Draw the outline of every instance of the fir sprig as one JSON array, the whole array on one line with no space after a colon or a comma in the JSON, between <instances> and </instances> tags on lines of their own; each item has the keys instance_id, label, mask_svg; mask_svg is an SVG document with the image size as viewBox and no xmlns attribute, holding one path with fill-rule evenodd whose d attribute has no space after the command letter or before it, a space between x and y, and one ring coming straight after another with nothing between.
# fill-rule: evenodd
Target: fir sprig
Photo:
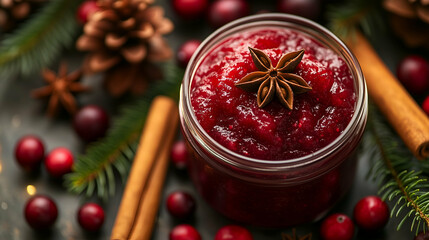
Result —
<instances>
[{"instance_id":1,"label":"fir sprig","mask_svg":"<svg viewBox=\"0 0 429 240\"><path fill-rule=\"evenodd\" d=\"M57 0L50 1L38 12L24 22L21 27L14 32L4 38L0 45L0 73L7 75L19 73L27 75L35 72L53 62L59 55L63 48L71 46L74 42L74 38L79 28L76 19L75 13L78 6L82 0Z\"/></svg>"},{"instance_id":2,"label":"fir sprig","mask_svg":"<svg viewBox=\"0 0 429 240\"><path fill-rule=\"evenodd\" d=\"M415 230L417 234L420 229L427 230L429 226L429 184L426 177L421 174L422 172L416 169L417 164L412 155L400 139L376 111L372 110L369 116L369 130L364 142L365 150L369 153L370 157L373 162L373 166L370 173L375 181L377 181L380 187L379 193L384 200L388 200L393 202L394 206L391 211L391 216L403 217L397 227L398 231L408 219L412 219L411 231ZM404 210L409 212L404 214Z\"/></svg>"},{"instance_id":3,"label":"fir sprig","mask_svg":"<svg viewBox=\"0 0 429 240\"><path fill-rule=\"evenodd\" d=\"M65 184L69 191L79 194L84 193L88 196L95 194L101 198L105 199L115 193L115 176L114 171L118 172L124 183L126 178L136 151L140 134L144 124L151 100L158 95L166 95L178 100L179 87L183 75L183 71L167 64L165 71L166 75L165 80L159 82L147 90L148 94L134 104L125 108L120 116L114 123L106 137L88 148L85 155L79 157L75 165L72 173L66 175Z\"/></svg>"},{"instance_id":4,"label":"fir sprig","mask_svg":"<svg viewBox=\"0 0 429 240\"><path fill-rule=\"evenodd\" d=\"M328 8L327 15L328 22L327 24L331 31L341 37L346 36L352 36L354 32L357 28L361 27L366 35L371 35L374 29L382 29L384 25L383 22L381 7L380 5L381 1L377 0L349 0L345 5L335 6L331 6Z\"/></svg>"}]
</instances>

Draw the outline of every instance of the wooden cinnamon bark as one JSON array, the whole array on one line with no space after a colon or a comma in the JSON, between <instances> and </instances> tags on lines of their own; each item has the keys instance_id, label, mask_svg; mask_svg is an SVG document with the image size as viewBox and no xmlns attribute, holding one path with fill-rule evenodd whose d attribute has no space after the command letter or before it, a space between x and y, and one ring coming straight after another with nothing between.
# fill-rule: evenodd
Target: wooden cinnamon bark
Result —
<instances>
[{"instance_id":1,"label":"wooden cinnamon bark","mask_svg":"<svg viewBox=\"0 0 429 240\"><path fill-rule=\"evenodd\" d=\"M369 94L384 115L408 147L419 160L429 156L429 118L414 100L390 71L377 54L365 37L361 33L357 33L355 38L351 38L347 41L347 44L357 58L362 68L368 88Z\"/></svg>"},{"instance_id":2,"label":"wooden cinnamon bark","mask_svg":"<svg viewBox=\"0 0 429 240\"><path fill-rule=\"evenodd\" d=\"M128 178L127 183L116 218L111 237L112 240L137 239L141 240L150 239L150 237L158 209L160 198L168 161L168 154L172 144L174 137L177 132L178 120L178 111L176 102L169 98L165 97L158 97L153 100L139 144L137 152Z\"/></svg>"}]
</instances>

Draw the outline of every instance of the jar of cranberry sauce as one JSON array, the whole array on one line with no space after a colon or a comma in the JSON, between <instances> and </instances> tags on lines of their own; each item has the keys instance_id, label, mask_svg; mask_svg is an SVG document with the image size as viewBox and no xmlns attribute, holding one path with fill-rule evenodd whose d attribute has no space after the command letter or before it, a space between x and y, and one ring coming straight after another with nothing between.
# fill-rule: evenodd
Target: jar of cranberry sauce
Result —
<instances>
[{"instance_id":1,"label":"jar of cranberry sauce","mask_svg":"<svg viewBox=\"0 0 429 240\"><path fill-rule=\"evenodd\" d=\"M328 30L314 22L293 15L268 13L242 18L224 26L213 33L200 45L187 67L182 85L179 105L182 130L191 154L189 165L190 175L198 191L212 207L230 219L255 226L273 228L290 226L315 221L324 216L346 193L352 184L356 169L356 159L355 152L364 130L367 117L367 93L365 81L357 60L342 42ZM293 108L287 108L276 97L263 108L257 105L257 91L246 91L236 86L238 81L252 72L261 71L250 53L251 49L262 52L270 59L272 66L276 68L281 57L288 53L305 50L301 60L289 73L302 77L311 89L305 93L293 94Z\"/></svg>"}]
</instances>

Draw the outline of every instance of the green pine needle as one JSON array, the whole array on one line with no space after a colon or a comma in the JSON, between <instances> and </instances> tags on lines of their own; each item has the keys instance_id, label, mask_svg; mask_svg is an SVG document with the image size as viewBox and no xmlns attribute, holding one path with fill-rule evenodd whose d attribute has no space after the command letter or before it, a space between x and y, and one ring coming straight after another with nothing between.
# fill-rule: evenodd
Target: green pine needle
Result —
<instances>
[{"instance_id":1,"label":"green pine needle","mask_svg":"<svg viewBox=\"0 0 429 240\"><path fill-rule=\"evenodd\" d=\"M429 226L429 183L427 178L421 174L423 173L417 170L420 163L415 160L411 153L400 139L381 117L373 108L370 112L368 125L369 129L365 137L364 146L365 152L368 152L373 163L370 173L374 181L378 183L380 187L379 192L383 200L393 201L394 205L391 211L391 216L400 217L402 218L396 229L399 230L408 219L412 219L411 231L415 230L416 234L421 230L427 230Z\"/></svg>"},{"instance_id":2,"label":"green pine needle","mask_svg":"<svg viewBox=\"0 0 429 240\"><path fill-rule=\"evenodd\" d=\"M70 47L74 42L74 37L78 29L75 13L77 8L83 0L56 0L54 1L49 1L42 9L25 22L22 23L22 27L3 39L0 43L0 73L7 76L19 73L26 75L33 73L50 64L58 57L63 47Z\"/></svg>"},{"instance_id":3,"label":"green pine needle","mask_svg":"<svg viewBox=\"0 0 429 240\"><path fill-rule=\"evenodd\" d=\"M370 35L376 29L383 29L384 24L380 4L381 1L373 0L350 0L345 5L335 6L330 6L327 11L328 27L334 33L341 37L348 36L353 36L355 30L359 27L363 30L366 35Z\"/></svg>"},{"instance_id":4,"label":"green pine needle","mask_svg":"<svg viewBox=\"0 0 429 240\"><path fill-rule=\"evenodd\" d=\"M85 193L88 197L95 194L101 198L106 199L114 194L116 189L115 182L115 170L118 174L124 183L128 174L133 159L137 148L139 137L144 125L151 101L156 95L166 95L178 100L179 87L183 76L183 71L168 64L165 68L166 75L165 80L159 82L148 89L148 95L138 101L134 104L125 108L120 116L115 122L105 138L89 147L85 155L79 157L75 165L72 173L66 175L65 184L69 191L79 194Z\"/></svg>"}]
</instances>

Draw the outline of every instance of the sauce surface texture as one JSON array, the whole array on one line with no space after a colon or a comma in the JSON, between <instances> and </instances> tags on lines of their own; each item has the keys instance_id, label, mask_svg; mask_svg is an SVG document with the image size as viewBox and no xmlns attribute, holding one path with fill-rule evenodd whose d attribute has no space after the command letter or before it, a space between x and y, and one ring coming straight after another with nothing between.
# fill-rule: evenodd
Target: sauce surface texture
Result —
<instances>
[{"instance_id":1,"label":"sauce surface texture","mask_svg":"<svg viewBox=\"0 0 429 240\"><path fill-rule=\"evenodd\" d=\"M216 141L227 148L242 155L258 159L271 160L284 160L304 156L320 149L332 142L347 126L354 112L356 98L354 87L353 78L347 65L341 57L333 51L304 34L290 30L278 28L256 29L235 34L213 48L204 59L196 71L191 84L191 103L197 119L205 131ZM257 70L247 47L256 48L262 50L270 57L272 63L275 67L282 55L292 51L305 50L303 59L293 72L303 77L312 88L311 91L294 96L293 110L284 107L275 99L264 108L258 108L256 101L256 92L247 92L233 85L249 73Z\"/></svg>"}]
</instances>

